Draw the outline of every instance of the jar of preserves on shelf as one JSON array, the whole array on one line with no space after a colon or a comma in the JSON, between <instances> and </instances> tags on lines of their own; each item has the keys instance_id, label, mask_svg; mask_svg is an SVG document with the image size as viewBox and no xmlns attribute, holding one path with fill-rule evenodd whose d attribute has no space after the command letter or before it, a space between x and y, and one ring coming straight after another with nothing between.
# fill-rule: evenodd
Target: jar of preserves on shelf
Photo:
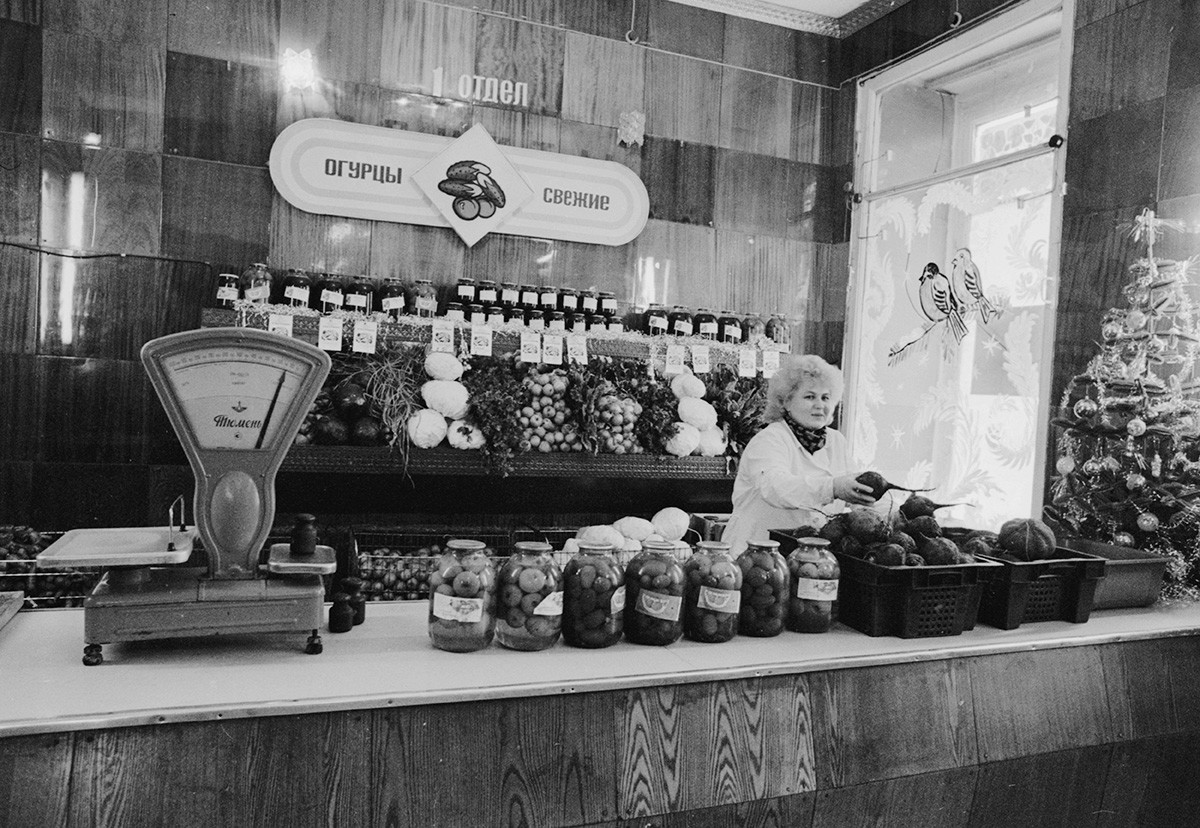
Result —
<instances>
[{"instance_id":1,"label":"jar of preserves on shelf","mask_svg":"<svg viewBox=\"0 0 1200 828\"><path fill-rule=\"evenodd\" d=\"M612 316L607 318L605 329L609 332L623 332L625 328L624 322L618 317Z\"/></svg>"},{"instance_id":2,"label":"jar of preserves on shelf","mask_svg":"<svg viewBox=\"0 0 1200 828\"><path fill-rule=\"evenodd\" d=\"M629 612L626 618L625 637L632 643L661 646L669 645L679 639L683 632L683 619L684 575L682 567L676 559L674 542L646 541L641 551L626 564L625 581L628 590Z\"/></svg>"},{"instance_id":3,"label":"jar of preserves on shelf","mask_svg":"<svg viewBox=\"0 0 1200 828\"><path fill-rule=\"evenodd\" d=\"M579 300L578 293L575 289L569 288L561 288L558 292L558 308L565 313L572 313L579 309Z\"/></svg>"},{"instance_id":4,"label":"jar of preserves on shelf","mask_svg":"<svg viewBox=\"0 0 1200 828\"><path fill-rule=\"evenodd\" d=\"M239 297L239 278L237 274L229 273L218 274L215 303L216 308L232 308Z\"/></svg>"},{"instance_id":5,"label":"jar of preserves on shelf","mask_svg":"<svg viewBox=\"0 0 1200 828\"><path fill-rule=\"evenodd\" d=\"M731 640L737 633L741 597L742 571L731 557L729 544L702 540L684 566L686 580L684 628L687 639L705 643L721 643Z\"/></svg>"},{"instance_id":6,"label":"jar of preserves on shelf","mask_svg":"<svg viewBox=\"0 0 1200 828\"><path fill-rule=\"evenodd\" d=\"M447 303L444 318L457 322L466 322L466 309L462 303L458 301L452 301Z\"/></svg>"},{"instance_id":7,"label":"jar of preserves on shelf","mask_svg":"<svg viewBox=\"0 0 1200 828\"><path fill-rule=\"evenodd\" d=\"M397 320L406 312L406 292L400 277L385 277L378 295L381 310L390 317Z\"/></svg>"},{"instance_id":8,"label":"jar of preserves on shelf","mask_svg":"<svg viewBox=\"0 0 1200 828\"><path fill-rule=\"evenodd\" d=\"M593 289L579 291L578 298L579 298L578 309L587 314L595 314L599 312L600 300L598 291Z\"/></svg>"},{"instance_id":9,"label":"jar of preserves on shelf","mask_svg":"<svg viewBox=\"0 0 1200 828\"><path fill-rule=\"evenodd\" d=\"M520 289L517 283L513 282L503 282L500 284L499 297L499 303L506 311L517 306L520 300Z\"/></svg>"},{"instance_id":10,"label":"jar of preserves on shelf","mask_svg":"<svg viewBox=\"0 0 1200 828\"><path fill-rule=\"evenodd\" d=\"M242 294L242 298L255 303L265 304L270 303L273 278L265 263L254 263L242 273L239 280L239 286Z\"/></svg>"},{"instance_id":11,"label":"jar of preserves on shelf","mask_svg":"<svg viewBox=\"0 0 1200 828\"><path fill-rule=\"evenodd\" d=\"M704 339L717 340L719 326L717 318L709 308L698 308L693 318L694 334Z\"/></svg>"},{"instance_id":12,"label":"jar of preserves on shelf","mask_svg":"<svg viewBox=\"0 0 1200 828\"><path fill-rule=\"evenodd\" d=\"M790 350L791 338L791 327L787 318L781 315L773 315L766 321L765 334L768 339L785 350Z\"/></svg>"},{"instance_id":13,"label":"jar of preserves on shelf","mask_svg":"<svg viewBox=\"0 0 1200 828\"><path fill-rule=\"evenodd\" d=\"M743 329L741 319L730 310L721 310L718 320L718 332L717 337L721 342L734 344L743 342Z\"/></svg>"},{"instance_id":14,"label":"jar of preserves on shelf","mask_svg":"<svg viewBox=\"0 0 1200 828\"><path fill-rule=\"evenodd\" d=\"M691 336L693 332L693 315L689 309L680 305L675 305L668 315L668 333L677 336Z\"/></svg>"},{"instance_id":15,"label":"jar of preserves on shelf","mask_svg":"<svg viewBox=\"0 0 1200 828\"><path fill-rule=\"evenodd\" d=\"M369 315L374 312L376 295L374 284L367 275L358 275L352 279L345 292L345 303L347 309L365 315Z\"/></svg>"},{"instance_id":16,"label":"jar of preserves on shelf","mask_svg":"<svg viewBox=\"0 0 1200 828\"><path fill-rule=\"evenodd\" d=\"M537 286L527 284L523 284L520 288L520 296L519 305L526 312L539 307L539 295Z\"/></svg>"},{"instance_id":17,"label":"jar of preserves on shelf","mask_svg":"<svg viewBox=\"0 0 1200 828\"><path fill-rule=\"evenodd\" d=\"M663 305L656 303L651 303L647 309L643 314L643 328L644 332L650 335L661 335L667 333L669 325L667 312Z\"/></svg>"},{"instance_id":18,"label":"jar of preserves on shelf","mask_svg":"<svg viewBox=\"0 0 1200 828\"><path fill-rule=\"evenodd\" d=\"M340 275L327 273L322 275L315 287L314 308L326 314L343 309L345 300L344 289L344 281Z\"/></svg>"},{"instance_id":19,"label":"jar of preserves on shelf","mask_svg":"<svg viewBox=\"0 0 1200 828\"><path fill-rule=\"evenodd\" d=\"M496 282L491 280L480 280L477 285L477 302L487 307L498 303L499 299L498 291Z\"/></svg>"},{"instance_id":20,"label":"jar of preserves on shelf","mask_svg":"<svg viewBox=\"0 0 1200 828\"><path fill-rule=\"evenodd\" d=\"M598 327L603 330L604 324L604 318L596 314L591 314L581 313L576 315L576 325L575 330L578 332L585 332Z\"/></svg>"},{"instance_id":21,"label":"jar of preserves on shelf","mask_svg":"<svg viewBox=\"0 0 1200 828\"><path fill-rule=\"evenodd\" d=\"M312 279L301 269L289 269L283 281L283 294L284 304L296 307L308 307L310 303L310 297L312 285Z\"/></svg>"},{"instance_id":22,"label":"jar of preserves on shelf","mask_svg":"<svg viewBox=\"0 0 1200 828\"><path fill-rule=\"evenodd\" d=\"M468 277L461 277L457 279L456 292L456 297L464 306L477 301L477 287L475 279Z\"/></svg>"},{"instance_id":23,"label":"jar of preserves on shelf","mask_svg":"<svg viewBox=\"0 0 1200 828\"><path fill-rule=\"evenodd\" d=\"M766 322L764 318L758 314L750 313L744 318L742 327L743 331L743 342L756 344L766 337Z\"/></svg>"},{"instance_id":24,"label":"jar of preserves on shelf","mask_svg":"<svg viewBox=\"0 0 1200 828\"><path fill-rule=\"evenodd\" d=\"M527 311L525 315L525 323L526 327L536 330L543 330L546 326L546 321L542 310L534 308Z\"/></svg>"},{"instance_id":25,"label":"jar of preserves on shelf","mask_svg":"<svg viewBox=\"0 0 1200 828\"><path fill-rule=\"evenodd\" d=\"M437 315L438 300L436 290L431 280L426 278L415 279L413 299L414 307L417 317L432 318Z\"/></svg>"},{"instance_id":26,"label":"jar of preserves on shelf","mask_svg":"<svg viewBox=\"0 0 1200 828\"><path fill-rule=\"evenodd\" d=\"M516 542L514 546L515 551L499 570L497 580L497 608L496 639L499 644L511 649L530 651L542 650L553 646L559 639L562 626L563 602L562 572L552 558L552 547L546 542Z\"/></svg>"},{"instance_id":27,"label":"jar of preserves on shelf","mask_svg":"<svg viewBox=\"0 0 1200 828\"><path fill-rule=\"evenodd\" d=\"M793 586L787 612L787 626L789 630L800 632L826 632L834 619L834 609L837 598L840 567L825 538L798 538L798 546L788 555L787 562Z\"/></svg>"},{"instance_id":28,"label":"jar of preserves on shelf","mask_svg":"<svg viewBox=\"0 0 1200 828\"><path fill-rule=\"evenodd\" d=\"M498 305L494 305L486 309L486 324L492 327L502 327L506 321L504 309Z\"/></svg>"},{"instance_id":29,"label":"jar of preserves on shelf","mask_svg":"<svg viewBox=\"0 0 1200 828\"><path fill-rule=\"evenodd\" d=\"M438 561L436 570L430 574L429 635L435 648L455 652L469 652L485 648L492 642L495 624L496 578L494 566L486 554L487 548L480 540L452 539L446 543L445 552Z\"/></svg>"},{"instance_id":30,"label":"jar of preserves on shelf","mask_svg":"<svg viewBox=\"0 0 1200 828\"><path fill-rule=\"evenodd\" d=\"M580 541L578 550L564 567L563 617L562 638L568 645L585 648L603 648L619 642L623 632L626 595L624 572L614 557L612 545Z\"/></svg>"},{"instance_id":31,"label":"jar of preserves on shelf","mask_svg":"<svg viewBox=\"0 0 1200 828\"><path fill-rule=\"evenodd\" d=\"M772 637L781 633L784 628L790 591L791 578L788 566L779 551L779 544L775 541L749 541L747 548L736 560L742 575L742 593L739 622L739 634L755 637Z\"/></svg>"},{"instance_id":32,"label":"jar of preserves on shelf","mask_svg":"<svg viewBox=\"0 0 1200 828\"><path fill-rule=\"evenodd\" d=\"M546 324L546 329L552 331L557 331L562 332L566 330L565 314L561 311L555 310L548 313Z\"/></svg>"},{"instance_id":33,"label":"jar of preserves on shelf","mask_svg":"<svg viewBox=\"0 0 1200 828\"><path fill-rule=\"evenodd\" d=\"M600 291L598 295L599 297L599 312L606 317L611 318L616 316L618 312L618 303L613 292L607 291Z\"/></svg>"},{"instance_id":34,"label":"jar of preserves on shelf","mask_svg":"<svg viewBox=\"0 0 1200 828\"><path fill-rule=\"evenodd\" d=\"M466 308L466 317L469 322L474 325L482 325L487 323L487 316L485 306L481 303L473 303Z\"/></svg>"},{"instance_id":35,"label":"jar of preserves on shelf","mask_svg":"<svg viewBox=\"0 0 1200 828\"><path fill-rule=\"evenodd\" d=\"M538 307L545 313L558 309L558 289L551 286L543 286L539 288L539 294Z\"/></svg>"}]
</instances>

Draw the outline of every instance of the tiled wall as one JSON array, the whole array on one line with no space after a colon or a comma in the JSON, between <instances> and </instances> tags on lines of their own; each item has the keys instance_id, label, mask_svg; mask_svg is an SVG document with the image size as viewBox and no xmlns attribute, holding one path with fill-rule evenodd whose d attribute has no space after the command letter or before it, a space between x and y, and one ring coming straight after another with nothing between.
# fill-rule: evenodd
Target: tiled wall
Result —
<instances>
[{"instance_id":1,"label":"tiled wall","mask_svg":"<svg viewBox=\"0 0 1200 828\"><path fill-rule=\"evenodd\" d=\"M0 522L29 522L45 528L146 523L179 488L182 455L136 360L143 341L196 325L213 289L212 270L241 270L247 263L451 281L464 274L613 289L629 300L639 293L639 262L657 262L659 296L668 302L788 312L801 319L805 347L840 360L848 228L841 184L849 178L851 109L837 89L839 41L656 0L472 0L468 3L368 0L0 0L0 241L141 257L63 259L0 245ZM500 143L614 160L641 174L651 197L650 221L637 241L617 248L493 235L467 250L449 230L311 215L292 208L275 195L265 165L277 131L301 117L322 116L450 135L482 122ZM454 78L463 73L524 80L532 87L528 110L429 98L433 67ZM317 93L284 92L278 82L277 55L286 48L312 49L323 81ZM619 145L615 125L627 109L647 113L647 139L641 148Z\"/></svg>"}]
</instances>

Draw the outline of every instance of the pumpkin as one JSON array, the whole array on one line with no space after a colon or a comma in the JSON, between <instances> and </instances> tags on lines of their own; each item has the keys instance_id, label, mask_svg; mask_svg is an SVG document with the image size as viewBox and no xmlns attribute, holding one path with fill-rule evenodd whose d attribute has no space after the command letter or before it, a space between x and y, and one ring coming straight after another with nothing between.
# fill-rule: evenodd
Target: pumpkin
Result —
<instances>
[{"instance_id":1,"label":"pumpkin","mask_svg":"<svg viewBox=\"0 0 1200 828\"><path fill-rule=\"evenodd\" d=\"M1008 554L1022 561L1031 561L1049 558L1056 548L1056 538L1049 526L1040 520L1029 518L1007 520L1001 527L998 533L999 546Z\"/></svg>"}]
</instances>

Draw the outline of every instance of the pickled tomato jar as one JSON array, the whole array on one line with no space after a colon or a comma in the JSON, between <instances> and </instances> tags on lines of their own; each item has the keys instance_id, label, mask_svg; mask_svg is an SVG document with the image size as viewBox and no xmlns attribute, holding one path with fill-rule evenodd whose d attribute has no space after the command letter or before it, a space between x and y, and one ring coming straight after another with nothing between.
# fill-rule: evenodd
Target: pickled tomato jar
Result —
<instances>
[{"instance_id":1,"label":"pickled tomato jar","mask_svg":"<svg viewBox=\"0 0 1200 828\"><path fill-rule=\"evenodd\" d=\"M666 310L663 305L656 303L652 303L643 314L643 326L644 332L650 335L659 335L667 333L668 329L668 315Z\"/></svg>"},{"instance_id":2,"label":"pickled tomato jar","mask_svg":"<svg viewBox=\"0 0 1200 828\"><path fill-rule=\"evenodd\" d=\"M497 577L497 606L496 639L499 644L510 649L530 651L542 650L553 646L560 638L563 610L563 577L560 569L553 559L551 546L543 542L516 542L514 546L515 551L499 570Z\"/></svg>"},{"instance_id":3,"label":"pickled tomato jar","mask_svg":"<svg viewBox=\"0 0 1200 828\"><path fill-rule=\"evenodd\" d=\"M608 544L581 542L578 550L567 563L563 572L563 599L562 638L567 645L584 648L604 648L617 643L623 634L626 599L626 590L623 570L613 556L613 547Z\"/></svg>"},{"instance_id":4,"label":"pickled tomato jar","mask_svg":"<svg viewBox=\"0 0 1200 828\"><path fill-rule=\"evenodd\" d=\"M313 307L325 314L343 309L345 299L343 278L337 275L327 273L322 275L315 288L313 300Z\"/></svg>"},{"instance_id":5,"label":"pickled tomato jar","mask_svg":"<svg viewBox=\"0 0 1200 828\"><path fill-rule=\"evenodd\" d=\"M385 277L378 295L381 310L391 318L397 320L405 313L406 305L406 293L401 279L397 277Z\"/></svg>"},{"instance_id":6,"label":"pickled tomato jar","mask_svg":"<svg viewBox=\"0 0 1200 828\"><path fill-rule=\"evenodd\" d=\"M429 634L434 647L453 652L469 652L485 648L491 643L495 629L496 581L495 568L486 553L486 545L478 540L452 539L445 544L445 552L438 561L436 570L430 574Z\"/></svg>"},{"instance_id":7,"label":"pickled tomato jar","mask_svg":"<svg viewBox=\"0 0 1200 828\"><path fill-rule=\"evenodd\" d=\"M310 296L312 285L312 279L301 269L290 269L285 276L283 283L283 290L284 304L297 307L308 307L310 303Z\"/></svg>"},{"instance_id":8,"label":"pickled tomato jar","mask_svg":"<svg viewBox=\"0 0 1200 828\"><path fill-rule=\"evenodd\" d=\"M791 576L786 562L778 550L779 544L775 541L749 541L747 548L736 560L742 575L741 599L739 619L739 634L755 637L772 637L781 633L784 629L791 586Z\"/></svg>"},{"instance_id":9,"label":"pickled tomato jar","mask_svg":"<svg viewBox=\"0 0 1200 828\"><path fill-rule=\"evenodd\" d=\"M722 643L730 640L737 634L741 596L742 571L731 557L729 545L721 542L703 541L697 544L695 551L683 566L686 580L684 628L685 636L690 640L706 643Z\"/></svg>"},{"instance_id":10,"label":"pickled tomato jar","mask_svg":"<svg viewBox=\"0 0 1200 828\"><path fill-rule=\"evenodd\" d=\"M629 610L625 622L625 637L632 643L660 646L668 645L678 640L683 634L684 571L674 555L675 547L671 542L650 541L643 544L643 549L628 562L625 571L625 580L628 593Z\"/></svg>"},{"instance_id":11,"label":"pickled tomato jar","mask_svg":"<svg viewBox=\"0 0 1200 828\"><path fill-rule=\"evenodd\" d=\"M788 321L783 315L773 315L766 321L765 332L766 337L774 343L778 345L783 346L784 350L790 350L791 338L791 329Z\"/></svg>"},{"instance_id":12,"label":"pickled tomato jar","mask_svg":"<svg viewBox=\"0 0 1200 828\"><path fill-rule=\"evenodd\" d=\"M832 623L840 573L838 562L829 548L829 541L823 538L800 538L796 549L789 554L787 562L792 581L792 590L787 613L787 628L792 631L817 633L827 631Z\"/></svg>"},{"instance_id":13,"label":"pickled tomato jar","mask_svg":"<svg viewBox=\"0 0 1200 828\"><path fill-rule=\"evenodd\" d=\"M217 280L216 301L215 307L222 308L233 308L235 302L239 297L239 277L232 273L220 273Z\"/></svg>"},{"instance_id":14,"label":"pickled tomato jar","mask_svg":"<svg viewBox=\"0 0 1200 828\"><path fill-rule=\"evenodd\" d=\"M717 318L710 309L702 307L698 308L693 318L694 329L694 333L704 339L713 340L717 339L719 326Z\"/></svg>"},{"instance_id":15,"label":"pickled tomato jar","mask_svg":"<svg viewBox=\"0 0 1200 828\"><path fill-rule=\"evenodd\" d=\"M693 316L690 310L680 305L676 305L668 315L668 333L677 336L691 336L693 332Z\"/></svg>"},{"instance_id":16,"label":"pickled tomato jar","mask_svg":"<svg viewBox=\"0 0 1200 828\"><path fill-rule=\"evenodd\" d=\"M438 300L436 291L431 279L422 278L415 280L414 297L414 306L417 317L432 318L437 315Z\"/></svg>"},{"instance_id":17,"label":"pickled tomato jar","mask_svg":"<svg viewBox=\"0 0 1200 828\"><path fill-rule=\"evenodd\" d=\"M766 321L760 316L756 314L748 314L745 318L742 329L744 342L753 344L758 342L766 336Z\"/></svg>"},{"instance_id":18,"label":"pickled tomato jar","mask_svg":"<svg viewBox=\"0 0 1200 828\"><path fill-rule=\"evenodd\" d=\"M722 310L718 319L718 332L717 337L721 342L730 343L739 343L743 341L743 329L741 321L732 311L726 310Z\"/></svg>"},{"instance_id":19,"label":"pickled tomato jar","mask_svg":"<svg viewBox=\"0 0 1200 828\"><path fill-rule=\"evenodd\" d=\"M239 284L244 299L257 303L266 304L270 302L272 285L272 276L265 263L254 263L240 275Z\"/></svg>"},{"instance_id":20,"label":"pickled tomato jar","mask_svg":"<svg viewBox=\"0 0 1200 828\"><path fill-rule=\"evenodd\" d=\"M346 309L369 316L375 309L376 293L373 282L365 275L358 275L352 279L345 292L345 303Z\"/></svg>"}]
</instances>

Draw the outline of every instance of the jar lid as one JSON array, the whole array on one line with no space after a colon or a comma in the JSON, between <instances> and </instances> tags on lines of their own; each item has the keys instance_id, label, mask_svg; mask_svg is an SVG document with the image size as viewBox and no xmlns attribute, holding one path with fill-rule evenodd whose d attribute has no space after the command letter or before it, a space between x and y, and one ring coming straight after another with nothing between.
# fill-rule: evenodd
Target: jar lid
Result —
<instances>
[{"instance_id":1,"label":"jar lid","mask_svg":"<svg viewBox=\"0 0 1200 828\"><path fill-rule=\"evenodd\" d=\"M613 552L614 548L612 544L607 543L588 541L578 541L578 550L583 553L606 554Z\"/></svg>"},{"instance_id":2,"label":"jar lid","mask_svg":"<svg viewBox=\"0 0 1200 828\"><path fill-rule=\"evenodd\" d=\"M450 539L445 543L446 548L454 550L479 552L487 548L485 543L479 540L467 539Z\"/></svg>"},{"instance_id":3,"label":"jar lid","mask_svg":"<svg viewBox=\"0 0 1200 828\"><path fill-rule=\"evenodd\" d=\"M483 305L479 303L470 303L469 308L474 312L482 312L483 308Z\"/></svg>"},{"instance_id":4,"label":"jar lid","mask_svg":"<svg viewBox=\"0 0 1200 828\"><path fill-rule=\"evenodd\" d=\"M615 293L611 291L599 291L599 296L603 298L615 298Z\"/></svg>"},{"instance_id":5,"label":"jar lid","mask_svg":"<svg viewBox=\"0 0 1200 828\"><path fill-rule=\"evenodd\" d=\"M577 295L577 291L575 289L567 287L559 289L560 293L568 295Z\"/></svg>"},{"instance_id":6,"label":"jar lid","mask_svg":"<svg viewBox=\"0 0 1200 828\"><path fill-rule=\"evenodd\" d=\"M712 312L710 308L704 307L699 307L696 309L698 313L699 312L711 313Z\"/></svg>"},{"instance_id":7,"label":"jar lid","mask_svg":"<svg viewBox=\"0 0 1200 828\"><path fill-rule=\"evenodd\" d=\"M734 315L733 311L729 310L725 309L727 310L721 310L720 313L721 315L726 316L733 317Z\"/></svg>"},{"instance_id":8,"label":"jar lid","mask_svg":"<svg viewBox=\"0 0 1200 828\"><path fill-rule=\"evenodd\" d=\"M432 280L428 278L419 278L415 280L417 284L432 284Z\"/></svg>"},{"instance_id":9,"label":"jar lid","mask_svg":"<svg viewBox=\"0 0 1200 828\"><path fill-rule=\"evenodd\" d=\"M458 283L475 283L475 278L466 276L462 276L457 278Z\"/></svg>"},{"instance_id":10,"label":"jar lid","mask_svg":"<svg viewBox=\"0 0 1200 828\"><path fill-rule=\"evenodd\" d=\"M718 541L701 541L696 544L697 550L704 550L710 552L729 552L731 547L729 543Z\"/></svg>"},{"instance_id":11,"label":"jar lid","mask_svg":"<svg viewBox=\"0 0 1200 828\"><path fill-rule=\"evenodd\" d=\"M779 542L772 540L752 540L747 543L747 547L776 551L779 547Z\"/></svg>"},{"instance_id":12,"label":"jar lid","mask_svg":"<svg viewBox=\"0 0 1200 828\"><path fill-rule=\"evenodd\" d=\"M831 544L828 539L817 537L805 537L797 539L797 543L800 545L816 548L828 548Z\"/></svg>"},{"instance_id":13,"label":"jar lid","mask_svg":"<svg viewBox=\"0 0 1200 828\"><path fill-rule=\"evenodd\" d=\"M386 283L402 283L402 278L395 276L387 276L382 280Z\"/></svg>"},{"instance_id":14,"label":"jar lid","mask_svg":"<svg viewBox=\"0 0 1200 828\"><path fill-rule=\"evenodd\" d=\"M503 287L517 287L518 283L511 281L504 281L500 283Z\"/></svg>"},{"instance_id":15,"label":"jar lid","mask_svg":"<svg viewBox=\"0 0 1200 828\"><path fill-rule=\"evenodd\" d=\"M266 269L267 267L266 263L256 262L257 263L252 263L252 267L257 268Z\"/></svg>"},{"instance_id":16,"label":"jar lid","mask_svg":"<svg viewBox=\"0 0 1200 828\"><path fill-rule=\"evenodd\" d=\"M543 541L520 541L513 544L514 548L517 552L542 553L549 553L554 550L550 544Z\"/></svg>"},{"instance_id":17,"label":"jar lid","mask_svg":"<svg viewBox=\"0 0 1200 828\"><path fill-rule=\"evenodd\" d=\"M497 283L493 280L482 279L477 281L479 285L494 285Z\"/></svg>"},{"instance_id":18,"label":"jar lid","mask_svg":"<svg viewBox=\"0 0 1200 828\"><path fill-rule=\"evenodd\" d=\"M675 542L663 540L661 541L652 541L648 540L643 542L642 546L644 551L659 553L674 554L676 547Z\"/></svg>"}]
</instances>

